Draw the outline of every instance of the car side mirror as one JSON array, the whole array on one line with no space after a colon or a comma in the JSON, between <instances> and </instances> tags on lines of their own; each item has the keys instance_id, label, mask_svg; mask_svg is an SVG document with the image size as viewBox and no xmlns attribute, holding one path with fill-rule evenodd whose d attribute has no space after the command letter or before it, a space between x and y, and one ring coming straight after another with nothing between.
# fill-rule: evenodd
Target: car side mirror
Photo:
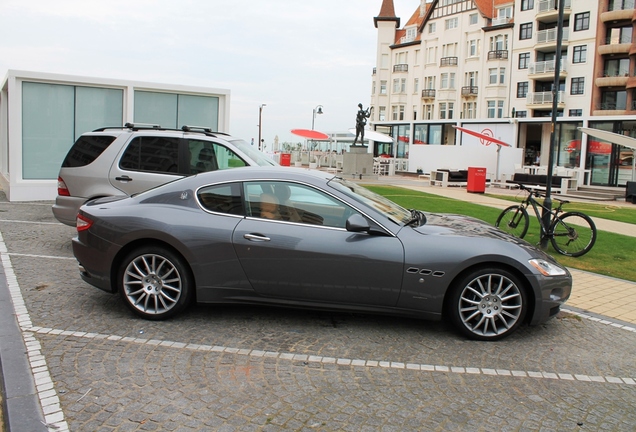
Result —
<instances>
[{"instance_id":1,"label":"car side mirror","mask_svg":"<svg viewBox=\"0 0 636 432\"><path fill-rule=\"evenodd\" d=\"M354 232L367 232L370 230L370 226L366 218L359 214L360 213L355 213L348 218L346 222L346 227L347 231Z\"/></svg>"}]
</instances>

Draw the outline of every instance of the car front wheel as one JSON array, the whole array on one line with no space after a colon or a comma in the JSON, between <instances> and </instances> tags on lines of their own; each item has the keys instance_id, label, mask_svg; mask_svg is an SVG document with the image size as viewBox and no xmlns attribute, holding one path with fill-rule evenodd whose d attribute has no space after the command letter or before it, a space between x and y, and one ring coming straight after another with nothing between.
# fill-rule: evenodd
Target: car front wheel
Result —
<instances>
[{"instance_id":1,"label":"car front wheel","mask_svg":"<svg viewBox=\"0 0 636 432\"><path fill-rule=\"evenodd\" d=\"M136 314L146 319L157 320L169 318L184 309L190 301L192 289L192 284L189 269L182 258L173 252L165 248L157 246L147 246L133 251L123 260L118 273L118 288L128 307Z\"/></svg>"},{"instance_id":2,"label":"car front wheel","mask_svg":"<svg viewBox=\"0 0 636 432\"><path fill-rule=\"evenodd\" d=\"M497 340L512 334L524 320L528 306L528 302L524 288L520 281L516 276L505 270L496 268L484 268L472 272L461 279L453 288L449 305L449 314L456 328L471 339L482 340Z\"/></svg>"}]
</instances>

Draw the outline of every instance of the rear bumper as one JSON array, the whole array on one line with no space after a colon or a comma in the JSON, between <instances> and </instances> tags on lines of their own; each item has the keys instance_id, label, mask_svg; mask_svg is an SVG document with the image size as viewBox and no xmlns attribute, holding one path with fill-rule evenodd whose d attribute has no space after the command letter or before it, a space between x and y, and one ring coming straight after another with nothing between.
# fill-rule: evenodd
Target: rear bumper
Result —
<instances>
[{"instance_id":1,"label":"rear bumper","mask_svg":"<svg viewBox=\"0 0 636 432\"><path fill-rule=\"evenodd\" d=\"M60 222L66 225L72 226L76 226L76 217L80 207L86 202L85 198L78 197L62 196L58 195L52 208L53 216Z\"/></svg>"},{"instance_id":2,"label":"rear bumper","mask_svg":"<svg viewBox=\"0 0 636 432\"><path fill-rule=\"evenodd\" d=\"M104 253L100 253L95 247L90 248L85 245L76 237L72 239L72 247L75 258L78 259L80 276L84 281L93 286L109 293L114 293L116 290L111 282L109 260Z\"/></svg>"}]
</instances>

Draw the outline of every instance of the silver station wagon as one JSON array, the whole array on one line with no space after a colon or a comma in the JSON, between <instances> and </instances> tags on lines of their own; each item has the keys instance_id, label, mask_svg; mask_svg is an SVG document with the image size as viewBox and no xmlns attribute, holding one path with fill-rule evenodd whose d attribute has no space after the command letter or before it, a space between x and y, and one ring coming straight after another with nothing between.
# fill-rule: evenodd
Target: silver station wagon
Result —
<instances>
[{"instance_id":1,"label":"silver station wagon","mask_svg":"<svg viewBox=\"0 0 636 432\"><path fill-rule=\"evenodd\" d=\"M131 195L171 181L181 177L203 172L248 166L270 166L277 165L273 160L244 141L222 133L214 132L204 128L184 126L180 129L166 129L159 126L127 124L120 128L103 128L81 135L69 151L63 162L58 178L58 195L52 209L57 220L74 227L78 208L87 201L95 198L118 195Z\"/></svg>"}]
</instances>

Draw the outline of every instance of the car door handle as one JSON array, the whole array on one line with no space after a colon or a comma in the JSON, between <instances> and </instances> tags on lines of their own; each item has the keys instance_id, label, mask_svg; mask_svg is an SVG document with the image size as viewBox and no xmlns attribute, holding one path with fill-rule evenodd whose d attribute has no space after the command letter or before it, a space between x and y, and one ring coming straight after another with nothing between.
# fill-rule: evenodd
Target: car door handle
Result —
<instances>
[{"instance_id":1,"label":"car door handle","mask_svg":"<svg viewBox=\"0 0 636 432\"><path fill-rule=\"evenodd\" d=\"M268 237L258 234L244 234L244 238L251 241L269 241L272 240Z\"/></svg>"},{"instance_id":2,"label":"car door handle","mask_svg":"<svg viewBox=\"0 0 636 432\"><path fill-rule=\"evenodd\" d=\"M126 175L125 176L121 176L115 177L115 180L120 181L132 181L133 179Z\"/></svg>"}]
</instances>

